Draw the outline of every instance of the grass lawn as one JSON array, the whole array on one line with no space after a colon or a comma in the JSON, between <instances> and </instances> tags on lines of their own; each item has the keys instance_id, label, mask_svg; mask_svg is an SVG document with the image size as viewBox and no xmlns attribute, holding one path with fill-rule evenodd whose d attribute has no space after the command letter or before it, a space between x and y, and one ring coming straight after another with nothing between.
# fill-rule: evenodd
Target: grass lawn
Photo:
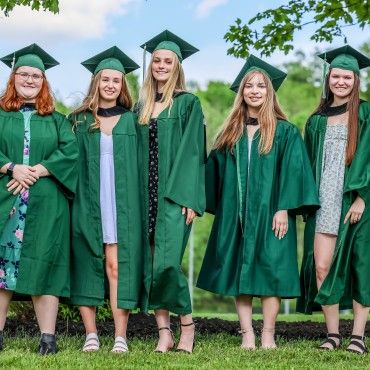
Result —
<instances>
[{"instance_id":1,"label":"grass lawn","mask_svg":"<svg viewBox=\"0 0 370 370\"><path fill-rule=\"evenodd\" d=\"M23 337L15 339L5 338L6 347L0 355L0 367L8 369L44 369L48 368L73 369L214 369L224 370L249 368L259 369L370 369L370 356L361 356L340 350L334 352L322 351L315 348L321 341L295 341L287 342L278 338L279 350L266 350L246 351L239 348L241 338L234 336L223 334L221 335L198 336L194 354L190 355L173 352L162 354L152 353L156 343L153 339L145 341L137 339L129 340L130 353L121 355L113 354L109 352L113 343L113 338L101 337L102 347L98 353L82 353L80 349L84 340L83 336L69 337L59 336L58 341L60 351L57 355L42 357L34 353L38 343L38 338Z\"/></svg>"}]
</instances>

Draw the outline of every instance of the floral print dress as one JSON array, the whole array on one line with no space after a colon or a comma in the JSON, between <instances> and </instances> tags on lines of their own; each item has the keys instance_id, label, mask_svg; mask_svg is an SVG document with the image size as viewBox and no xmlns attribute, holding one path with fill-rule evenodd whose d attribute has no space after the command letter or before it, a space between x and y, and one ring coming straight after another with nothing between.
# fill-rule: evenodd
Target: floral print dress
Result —
<instances>
[{"instance_id":1,"label":"floral print dress","mask_svg":"<svg viewBox=\"0 0 370 370\"><path fill-rule=\"evenodd\" d=\"M23 238L29 193L27 189L23 194L19 193L9 214L9 218L0 237L0 241L1 255L4 257L0 257L0 289L4 289L14 291L16 287ZM26 107L20 110L23 115L25 128L24 134L23 164L27 165L29 164L30 142L30 123L31 117L35 109L31 107Z\"/></svg>"}]
</instances>

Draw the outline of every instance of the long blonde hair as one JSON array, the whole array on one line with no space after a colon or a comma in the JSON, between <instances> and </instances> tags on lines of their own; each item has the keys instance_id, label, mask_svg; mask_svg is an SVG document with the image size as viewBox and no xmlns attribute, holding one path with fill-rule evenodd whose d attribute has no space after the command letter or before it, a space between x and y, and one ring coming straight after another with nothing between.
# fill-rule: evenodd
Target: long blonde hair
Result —
<instances>
[{"instance_id":1,"label":"long blonde hair","mask_svg":"<svg viewBox=\"0 0 370 370\"><path fill-rule=\"evenodd\" d=\"M146 77L144 81L143 86L140 92L139 101L139 124L148 124L150 120L154 107L156 94L157 90L157 82L153 76L152 71L152 65L155 55L155 51L151 57L149 65L147 69ZM165 109L172 106L174 92L185 91L186 88L184 72L181 64L176 54L172 52L174 63L173 68L169 77L163 88L163 95L161 101L163 104Z\"/></svg>"},{"instance_id":2,"label":"long blonde hair","mask_svg":"<svg viewBox=\"0 0 370 370\"><path fill-rule=\"evenodd\" d=\"M80 113L85 112L91 112L94 117L94 121L89 128L94 129L99 129L101 123L97 114L99 101L99 85L101 77L102 71L101 69L96 75L92 75L91 81L88 90L87 94L82 103L82 104L71 113L72 116L75 116ZM122 85L120 93L117 99L117 105L121 105L125 108L129 110L132 108L132 100L126 81L125 76L122 72ZM74 126L82 122L80 121L74 122Z\"/></svg>"},{"instance_id":3,"label":"long blonde hair","mask_svg":"<svg viewBox=\"0 0 370 370\"><path fill-rule=\"evenodd\" d=\"M249 116L248 111L248 107L244 99L243 93L245 85L256 74L261 74L266 85L267 91L266 99L261 106L258 115L258 121L260 125L260 135L259 150L260 154L267 154L271 150L275 134L277 119L287 120L286 116L279 105L277 98L270 79L266 74L261 71L254 70L245 75L240 85L231 111L216 138L214 148L219 149L225 148L232 150L237 142L243 134L245 129L245 121Z\"/></svg>"}]
</instances>

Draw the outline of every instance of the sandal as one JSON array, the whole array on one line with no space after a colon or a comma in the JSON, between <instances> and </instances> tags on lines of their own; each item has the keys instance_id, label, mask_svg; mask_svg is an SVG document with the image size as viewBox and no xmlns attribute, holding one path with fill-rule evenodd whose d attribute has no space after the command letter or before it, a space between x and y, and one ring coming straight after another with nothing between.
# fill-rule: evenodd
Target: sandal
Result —
<instances>
[{"instance_id":1,"label":"sandal","mask_svg":"<svg viewBox=\"0 0 370 370\"><path fill-rule=\"evenodd\" d=\"M168 347L167 348L165 351L160 350L156 349L155 348L154 352L159 353L165 353L171 350L175 347L175 340L174 335L170 327L160 327L162 328L158 328L158 331L164 330L168 330L170 332L172 339L173 343L172 346Z\"/></svg>"},{"instance_id":2,"label":"sandal","mask_svg":"<svg viewBox=\"0 0 370 370\"><path fill-rule=\"evenodd\" d=\"M99 350L100 348L100 344L97 333L88 333L86 337L85 342L82 349L83 352L94 352Z\"/></svg>"},{"instance_id":3,"label":"sandal","mask_svg":"<svg viewBox=\"0 0 370 370\"><path fill-rule=\"evenodd\" d=\"M275 328L263 328L262 331L261 338L263 334L264 333L272 333L274 343L266 346L262 345L261 346L262 349L276 349L277 347L275 343L274 335L275 331Z\"/></svg>"},{"instance_id":4,"label":"sandal","mask_svg":"<svg viewBox=\"0 0 370 370\"><path fill-rule=\"evenodd\" d=\"M195 346L195 332L194 334L194 338L191 351L189 351L189 350L177 347L176 350L176 352L182 352L190 354L192 354ZM193 322L192 322L188 324L182 324L180 321L180 326L183 327L188 327L194 325L195 327L195 323Z\"/></svg>"},{"instance_id":5,"label":"sandal","mask_svg":"<svg viewBox=\"0 0 370 370\"><path fill-rule=\"evenodd\" d=\"M351 340L346 350L349 352L359 354L367 354L368 352L368 350L365 343L365 336L351 335ZM352 345L356 347L360 349L358 350L356 350L348 348L348 347Z\"/></svg>"},{"instance_id":6,"label":"sandal","mask_svg":"<svg viewBox=\"0 0 370 370\"><path fill-rule=\"evenodd\" d=\"M111 351L113 353L124 353L129 351L127 343L124 337L120 336L118 336L115 338L115 342L113 347Z\"/></svg>"},{"instance_id":7,"label":"sandal","mask_svg":"<svg viewBox=\"0 0 370 370\"><path fill-rule=\"evenodd\" d=\"M242 335L243 336L245 334L249 333L253 333L254 336L254 330L252 326L250 329L242 329L238 330L238 333ZM241 348L248 350L255 350L256 348L255 343L251 346L243 346L243 344L241 344Z\"/></svg>"},{"instance_id":8,"label":"sandal","mask_svg":"<svg viewBox=\"0 0 370 370\"><path fill-rule=\"evenodd\" d=\"M327 337L325 341L318 347L319 349L332 351L333 350L339 349L341 345L341 335L337 333L327 333ZM328 343L333 347L323 347L323 345L327 344ZM334 339L331 338L335 338L339 339L339 340L338 344Z\"/></svg>"}]
</instances>

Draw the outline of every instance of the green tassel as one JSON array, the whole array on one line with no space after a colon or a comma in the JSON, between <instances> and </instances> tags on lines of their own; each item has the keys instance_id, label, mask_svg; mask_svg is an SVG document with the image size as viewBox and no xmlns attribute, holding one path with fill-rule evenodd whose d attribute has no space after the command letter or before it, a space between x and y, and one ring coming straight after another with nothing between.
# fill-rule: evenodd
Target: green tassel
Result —
<instances>
[{"instance_id":1,"label":"green tassel","mask_svg":"<svg viewBox=\"0 0 370 370\"><path fill-rule=\"evenodd\" d=\"M325 100L326 98L326 94L325 81L327 73L328 73L329 65L326 60L326 52L324 55L324 61L322 77L322 96Z\"/></svg>"}]
</instances>

